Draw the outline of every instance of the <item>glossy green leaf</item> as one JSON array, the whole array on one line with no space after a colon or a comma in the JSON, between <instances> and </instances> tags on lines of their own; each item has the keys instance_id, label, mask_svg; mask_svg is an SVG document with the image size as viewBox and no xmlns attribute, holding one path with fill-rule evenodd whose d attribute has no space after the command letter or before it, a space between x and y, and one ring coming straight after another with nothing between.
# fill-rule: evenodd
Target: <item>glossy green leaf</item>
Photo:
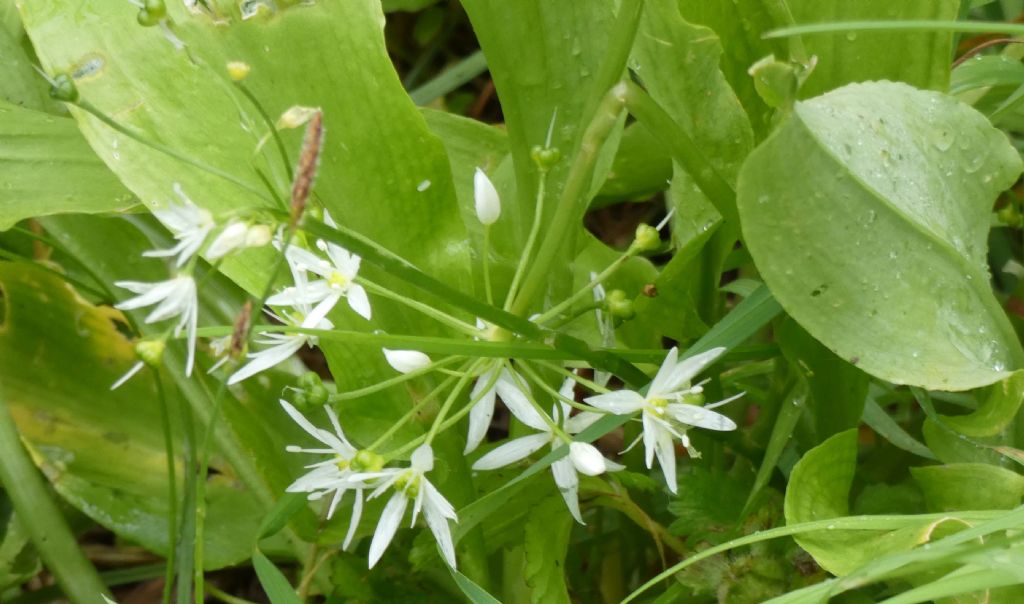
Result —
<instances>
[{"instance_id":1,"label":"glossy green leaf","mask_svg":"<svg viewBox=\"0 0 1024 604\"><path fill-rule=\"evenodd\" d=\"M5 230L24 218L71 212L87 213L119 211L132 207L137 201L95 154L82 136L73 120L23 108L0 101L0 183L0 230Z\"/></svg>"},{"instance_id":2,"label":"glossy green leaf","mask_svg":"<svg viewBox=\"0 0 1024 604\"><path fill-rule=\"evenodd\" d=\"M945 91L949 82L949 63L952 52L952 32L844 32L838 33L802 36L808 54L817 56L817 64L802 88L803 97L814 96L849 83L881 79L902 81L917 87ZM887 0L862 0L854 3L837 0L788 0L795 22L801 24L869 19L878 21L907 20L953 20L957 18L960 4L959 0L905 0L897 3Z\"/></svg>"},{"instance_id":3,"label":"glossy green leaf","mask_svg":"<svg viewBox=\"0 0 1024 604\"><path fill-rule=\"evenodd\" d=\"M894 382L915 384L937 389L958 390L989 384L1005 377L1007 370L1024 364L1024 352L990 288L985 253L990 208L995 196L1019 176L1022 161L1004 137L973 110L937 93L918 91L900 83L854 84L796 106L792 118L750 156L740 177L739 204L746 241L764 279L782 305L808 332L840 356L872 375Z\"/></svg>"},{"instance_id":4,"label":"glossy green leaf","mask_svg":"<svg viewBox=\"0 0 1024 604\"><path fill-rule=\"evenodd\" d=\"M963 434L956 432L944 424L940 424L931 418L926 418L922 426L922 433L926 444L938 460L946 464L963 463L981 463L1007 467L1013 464L997 451L995 447L1010 445L1011 441L1006 434L1000 434L990 437L978 437L969 439Z\"/></svg>"},{"instance_id":5,"label":"glossy green leaf","mask_svg":"<svg viewBox=\"0 0 1024 604\"><path fill-rule=\"evenodd\" d=\"M993 385L984 399L977 409L969 414L957 416L940 416L944 424L962 434L973 437L993 436L1004 430L1014 419L1024 399L1024 371L1017 371L1003 381Z\"/></svg>"},{"instance_id":6,"label":"glossy green leaf","mask_svg":"<svg viewBox=\"0 0 1024 604\"><path fill-rule=\"evenodd\" d=\"M1024 477L1014 471L987 464L975 463L960 463L947 465L910 468L911 474L924 493L925 501L929 511L938 512L984 509L1012 509L1019 505L1024 494Z\"/></svg>"},{"instance_id":7,"label":"glossy green leaf","mask_svg":"<svg viewBox=\"0 0 1024 604\"><path fill-rule=\"evenodd\" d=\"M0 334L0 357L26 359L24 363L0 365L8 404L22 434L32 448L37 461L62 497L119 535L157 552L167 552L167 473L159 411L152 381L142 374L111 393L110 387L134 360L133 345L118 332L119 314L112 310L88 305L55 275L23 264L0 263L0 287L4 291L5 321ZM260 504L232 478L232 470L217 464L222 473L208 482L207 522L219 529L206 534L206 565L214 569L248 558L261 516Z\"/></svg>"},{"instance_id":8,"label":"glossy green leaf","mask_svg":"<svg viewBox=\"0 0 1024 604\"><path fill-rule=\"evenodd\" d=\"M811 554L819 565L833 574L845 575L882 554L907 550L928 541L936 527L949 519L916 523L894 530L861 531L842 529L839 519L849 514L849 493L853 482L857 459L857 431L854 429L836 434L805 454L792 470L786 493L784 506L787 525L836 518L836 523L821 530L794 537L798 544Z\"/></svg>"}]
</instances>

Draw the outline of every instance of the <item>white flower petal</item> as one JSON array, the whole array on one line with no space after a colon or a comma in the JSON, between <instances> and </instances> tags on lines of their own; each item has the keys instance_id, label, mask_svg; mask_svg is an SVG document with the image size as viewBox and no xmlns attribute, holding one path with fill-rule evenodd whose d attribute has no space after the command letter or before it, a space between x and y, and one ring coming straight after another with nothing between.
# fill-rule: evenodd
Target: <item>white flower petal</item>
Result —
<instances>
[{"instance_id":1,"label":"white flower petal","mask_svg":"<svg viewBox=\"0 0 1024 604\"><path fill-rule=\"evenodd\" d=\"M669 490L673 493L677 492L676 462L673 442L671 433L652 422L656 426L654 430L655 452L662 469Z\"/></svg>"},{"instance_id":2,"label":"white flower petal","mask_svg":"<svg viewBox=\"0 0 1024 604\"><path fill-rule=\"evenodd\" d=\"M737 425L729 417L714 411L695 405L680 403L675 403L667 406L667 411L675 420L685 424L701 428L719 431L731 431L736 429Z\"/></svg>"},{"instance_id":3,"label":"white flower petal","mask_svg":"<svg viewBox=\"0 0 1024 604\"><path fill-rule=\"evenodd\" d=\"M396 533L407 506L408 499L402 492L395 492L387 503L382 513L371 542L368 556L369 568L373 568L390 544Z\"/></svg>"},{"instance_id":4,"label":"white flower petal","mask_svg":"<svg viewBox=\"0 0 1024 604\"><path fill-rule=\"evenodd\" d=\"M633 413L642 409L646 403L646 399L637 392L629 390L620 390L585 398L583 401L590 405L607 411L614 414L626 414Z\"/></svg>"},{"instance_id":5,"label":"white flower petal","mask_svg":"<svg viewBox=\"0 0 1024 604\"><path fill-rule=\"evenodd\" d=\"M503 369L496 385L496 391L511 413L520 421L528 426L537 430L546 431L549 427L538 411L530 401L527 395L520 387L518 382L508 369Z\"/></svg>"},{"instance_id":6,"label":"white flower petal","mask_svg":"<svg viewBox=\"0 0 1024 604\"><path fill-rule=\"evenodd\" d=\"M448 520L450 516L445 512L452 507L429 482L424 481L420 487L427 490L424 511L425 519L429 528L433 534L445 560L452 568L456 567L455 549Z\"/></svg>"},{"instance_id":7,"label":"white flower petal","mask_svg":"<svg viewBox=\"0 0 1024 604\"><path fill-rule=\"evenodd\" d=\"M273 347L248 355L252 360L233 374L228 380L228 385L232 385L267 369L271 368L288 359L300 349L306 341L305 337L299 336L294 336Z\"/></svg>"},{"instance_id":8,"label":"white flower petal","mask_svg":"<svg viewBox=\"0 0 1024 604\"><path fill-rule=\"evenodd\" d=\"M367 320L371 320L372 316L372 311L366 291L361 285L355 284L351 284L346 291L346 296L349 306L358 314Z\"/></svg>"},{"instance_id":9,"label":"white flower petal","mask_svg":"<svg viewBox=\"0 0 1024 604\"><path fill-rule=\"evenodd\" d=\"M432 447L428 444L424 443L415 449L411 456L411 468L419 472L423 473L431 471L434 466L434 457Z\"/></svg>"},{"instance_id":10,"label":"white flower petal","mask_svg":"<svg viewBox=\"0 0 1024 604\"><path fill-rule=\"evenodd\" d=\"M226 226L214 239L206 251L205 256L207 260L216 260L232 252L245 244L248 227L245 223L237 221L233 221Z\"/></svg>"},{"instance_id":11,"label":"white flower petal","mask_svg":"<svg viewBox=\"0 0 1024 604\"><path fill-rule=\"evenodd\" d=\"M472 469L477 470L491 470L503 467L521 460L535 452L551 441L552 437L551 433L539 433L514 439L490 451L473 464Z\"/></svg>"},{"instance_id":12,"label":"white flower petal","mask_svg":"<svg viewBox=\"0 0 1024 604\"><path fill-rule=\"evenodd\" d=\"M316 328L325 319L327 315L334 307L343 296L340 292L334 291L323 299L311 312L309 312L303 320L301 326L305 328Z\"/></svg>"},{"instance_id":13,"label":"white flower petal","mask_svg":"<svg viewBox=\"0 0 1024 604\"><path fill-rule=\"evenodd\" d=\"M563 426L566 431L571 434L577 434L585 430L605 415L594 412L582 412L570 417L563 422Z\"/></svg>"},{"instance_id":14,"label":"white flower petal","mask_svg":"<svg viewBox=\"0 0 1024 604\"><path fill-rule=\"evenodd\" d=\"M567 456L552 463L551 467L554 480L571 514L575 520L581 524L585 524L582 519L578 498L578 487L579 481L576 470L571 461Z\"/></svg>"},{"instance_id":15,"label":"white flower petal","mask_svg":"<svg viewBox=\"0 0 1024 604\"><path fill-rule=\"evenodd\" d=\"M356 532L360 520L363 507L363 493L362 489L356 489L354 502L349 527L342 545L342 550L347 550Z\"/></svg>"},{"instance_id":16,"label":"white flower petal","mask_svg":"<svg viewBox=\"0 0 1024 604\"><path fill-rule=\"evenodd\" d=\"M485 391L483 390L493 378L493 369L477 378L476 382L470 396L470 400L480 399L473 406L470 412L466 446L464 450L464 454L470 453L477 448L484 438L489 427L494 413L496 390L493 385Z\"/></svg>"},{"instance_id":17,"label":"white flower petal","mask_svg":"<svg viewBox=\"0 0 1024 604\"><path fill-rule=\"evenodd\" d=\"M658 371L651 383L648 389L648 396L653 397L666 391L663 384L667 383L670 374L677 365L678 353L678 348L674 347L669 350Z\"/></svg>"},{"instance_id":18,"label":"white flower petal","mask_svg":"<svg viewBox=\"0 0 1024 604\"><path fill-rule=\"evenodd\" d=\"M132 367L113 384L111 385L110 390L114 390L118 388L136 374L144 367L144 363L141 361L137 361Z\"/></svg>"},{"instance_id":19,"label":"white flower petal","mask_svg":"<svg viewBox=\"0 0 1024 604\"><path fill-rule=\"evenodd\" d=\"M656 380L658 384L656 388L653 382L648 396L653 397L659 394L668 394L675 391L685 384L689 384L694 377L723 354L727 350L723 347L718 347L687 358L679 362L663 378L661 370Z\"/></svg>"}]
</instances>

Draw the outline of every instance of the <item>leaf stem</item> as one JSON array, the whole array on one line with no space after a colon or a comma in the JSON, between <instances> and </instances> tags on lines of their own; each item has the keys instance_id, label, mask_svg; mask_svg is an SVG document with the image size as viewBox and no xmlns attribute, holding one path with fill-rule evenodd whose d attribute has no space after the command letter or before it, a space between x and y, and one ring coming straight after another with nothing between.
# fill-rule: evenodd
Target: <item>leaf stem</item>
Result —
<instances>
[{"instance_id":1,"label":"leaf stem","mask_svg":"<svg viewBox=\"0 0 1024 604\"><path fill-rule=\"evenodd\" d=\"M380 447L410 420L456 380L456 377L449 376L436 387L415 404L412 408L396 421L372 443L366 447L367 450L374 451Z\"/></svg>"},{"instance_id":2,"label":"leaf stem","mask_svg":"<svg viewBox=\"0 0 1024 604\"><path fill-rule=\"evenodd\" d=\"M635 256L637 252L632 246L582 288L557 305L546 311L537 318L537 322L545 322L557 316L563 311L570 308L574 304L584 297L591 293L595 287L602 283L624 265L624 263Z\"/></svg>"},{"instance_id":3,"label":"leaf stem","mask_svg":"<svg viewBox=\"0 0 1024 604\"><path fill-rule=\"evenodd\" d=\"M334 403L361 398L438 370L464 358L463 356L451 356L410 372L401 374L366 387L355 390L333 393L328 396L328 403Z\"/></svg>"},{"instance_id":4,"label":"leaf stem","mask_svg":"<svg viewBox=\"0 0 1024 604\"><path fill-rule=\"evenodd\" d=\"M546 190L547 170L541 170L539 180L533 219L529 233L505 300L503 307L506 312L510 310L529 263L543 219L544 209L544 202Z\"/></svg>"},{"instance_id":5,"label":"leaf stem","mask_svg":"<svg viewBox=\"0 0 1024 604\"><path fill-rule=\"evenodd\" d=\"M176 461L169 405L164 385L158 369L153 369L152 373L158 396L164 442L168 482L167 488L168 494L168 549L165 581L163 589L162 601L166 604L170 602L175 577L177 552L175 546L177 539L178 501L177 492Z\"/></svg>"},{"instance_id":6,"label":"leaf stem","mask_svg":"<svg viewBox=\"0 0 1024 604\"><path fill-rule=\"evenodd\" d=\"M479 335L479 330L474 326L429 305L394 292L361 277L357 277L354 281L377 295L399 302L466 335L473 336Z\"/></svg>"}]
</instances>

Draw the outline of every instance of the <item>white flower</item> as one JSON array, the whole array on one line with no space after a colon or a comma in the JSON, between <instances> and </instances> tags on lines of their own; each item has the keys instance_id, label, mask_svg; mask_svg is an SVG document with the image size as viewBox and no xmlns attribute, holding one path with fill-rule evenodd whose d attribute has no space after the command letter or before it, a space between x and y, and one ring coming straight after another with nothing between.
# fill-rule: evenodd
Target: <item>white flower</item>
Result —
<instances>
[{"instance_id":1,"label":"white flower","mask_svg":"<svg viewBox=\"0 0 1024 604\"><path fill-rule=\"evenodd\" d=\"M167 207L153 210L153 214L174 236L178 243L170 249L147 251L143 255L149 257L168 257L177 256L176 266L180 267L186 263L202 246L209 233L214 229L215 223L210 212L197 206L184 194L179 183L174 183L173 187L175 192L183 202L179 204L170 203Z\"/></svg>"},{"instance_id":2,"label":"white flower","mask_svg":"<svg viewBox=\"0 0 1024 604\"><path fill-rule=\"evenodd\" d=\"M405 374L422 369L430 365L431 361L427 355L419 351L407 350L392 350L384 348L382 350L390 366L401 373Z\"/></svg>"},{"instance_id":3,"label":"white flower","mask_svg":"<svg viewBox=\"0 0 1024 604\"><path fill-rule=\"evenodd\" d=\"M592 476L623 469L621 465L606 459L594 446L582 442L571 442L569 455L553 462L551 468L555 482L571 514L579 523L584 524L578 503L578 490L579 480L577 472ZM473 470L488 470L500 468L524 459L549 444L553 450L564 444L546 425L542 432L514 439L490 451L473 464ZM571 406L563 402L559 402L561 426L567 434L578 434L601 418L602 414L586 411L570 417ZM571 398L573 380L567 379L560 392L566 398Z\"/></svg>"},{"instance_id":4,"label":"white flower","mask_svg":"<svg viewBox=\"0 0 1024 604\"><path fill-rule=\"evenodd\" d=\"M629 390L621 390L587 398L584 402L615 414L628 414L641 411L646 465L651 469L654 456L657 457L670 490L674 493L677 489L673 437L680 439L684 446L693 451L685 432L691 426L720 431L730 431L736 429L736 424L728 417L710 410L738 398L741 394L705 407L683 402L684 397L702 393L701 384L691 385L692 378L724 352L725 348L715 348L703 353L678 361L678 350L672 347L645 394Z\"/></svg>"},{"instance_id":5,"label":"white flower","mask_svg":"<svg viewBox=\"0 0 1024 604\"><path fill-rule=\"evenodd\" d=\"M355 282L360 266L361 258L334 244L318 241L318 246L329 256L330 262L307 250L294 246L289 246L286 256L295 273L302 272L311 272L323 278L308 283L301 292L298 287L289 287L268 299L268 304L279 306L305 304L317 304L317 309L313 312L326 316L342 297L346 298L350 307L367 320L371 319L372 313L367 294L363 287ZM328 218L325 213L325 223Z\"/></svg>"},{"instance_id":6,"label":"white flower","mask_svg":"<svg viewBox=\"0 0 1024 604\"><path fill-rule=\"evenodd\" d=\"M119 310L130 310L157 305L144 320L148 324L176 317L180 318L173 332L178 336L184 328L187 333L187 345L188 351L185 372L187 376L191 375L194 359L198 313L198 304L195 280L191 276L181 275L169 280L153 283L126 281L115 282L116 286L140 295L115 305Z\"/></svg>"},{"instance_id":7,"label":"white flower","mask_svg":"<svg viewBox=\"0 0 1024 604\"><path fill-rule=\"evenodd\" d=\"M232 335L227 335L209 340L209 346L214 358L218 359L215 364L208 369L206 373L211 374L225 364L230 358L229 351L232 340Z\"/></svg>"},{"instance_id":8,"label":"white flower","mask_svg":"<svg viewBox=\"0 0 1024 604\"><path fill-rule=\"evenodd\" d=\"M501 207L499 195L493 184L483 170L477 168L474 175L474 192L475 210L478 218L481 223L486 226L494 223L499 219L501 212Z\"/></svg>"},{"instance_id":9,"label":"white flower","mask_svg":"<svg viewBox=\"0 0 1024 604\"><path fill-rule=\"evenodd\" d=\"M301 333L285 333L269 332L261 334L262 338L256 341L271 347L247 355L251 361L234 373L228 380L228 385L234 384L285 361L307 344L311 346L318 344L318 336ZM308 303L296 302L293 312L283 312L271 315L286 325L311 329L332 329L333 325L324 315L330 309L321 307L311 308ZM296 280L296 288L299 298L307 285L304 273L297 271L293 273Z\"/></svg>"},{"instance_id":10,"label":"white flower","mask_svg":"<svg viewBox=\"0 0 1024 604\"><path fill-rule=\"evenodd\" d=\"M356 479L352 464L358 452L346 438L336 415L329 405L324 407L335 433L318 428L311 423L296 409L284 400L278 401L292 419L305 431L328 448L307 449L296 446L287 446L287 452L323 454L332 455L328 459L306 466L310 471L293 482L286 490L290 492L307 492L309 500L317 500L329 494L333 494L327 515L328 520L332 517L338 505L346 491L353 490L355 498L349 526L342 548L347 549L354 535L360 519L363 506L363 491L367 486L362 480Z\"/></svg>"},{"instance_id":11,"label":"white flower","mask_svg":"<svg viewBox=\"0 0 1024 604\"><path fill-rule=\"evenodd\" d=\"M411 457L411 467L405 469L391 468L376 473L358 474L353 478L364 480L378 479L383 480L368 498L373 499L393 486L395 490L382 513L370 545L369 556L369 568L373 567L379 560L395 535L408 505L409 500L413 500L412 527L422 509L427 524L439 546L445 560L452 568L456 568L455 549L448 520L457 521L457 516L453 507L424 475L433 469L434 459L430 444L423 444L414 451Z\"/></svg>"},{"instance_id":12,"label":"white flower","mask_svg":"<svg viewBox=\"0 0 1024 604\"><path fill-rule=\"evenodd\" d=\"M529 391L524 392L520 385L523 379L501 366L503 362L499 361L477 379L469 399L477 401L470 412L466 447L464 453L468 454L477 448L484 438L494 413L496 396L500 396L508 409L519 421L537 430L547 430L547 424L529 400Z\"/></svg>"}]
</instances>

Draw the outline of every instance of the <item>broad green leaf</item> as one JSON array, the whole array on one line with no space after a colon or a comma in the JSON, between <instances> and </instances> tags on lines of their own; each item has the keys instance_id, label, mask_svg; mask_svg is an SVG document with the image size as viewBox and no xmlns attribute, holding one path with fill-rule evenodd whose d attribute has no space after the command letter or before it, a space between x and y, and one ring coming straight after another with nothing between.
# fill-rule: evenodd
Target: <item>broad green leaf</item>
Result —
<instances>
[{"instance_id":1,"label":"broad green leaf","mask_svg":"<svg viewBox=\"0 0 1024 604\"><path fill-rule=\"evenodd\" d=\"M925 442L936 458L945 464L966 463L980 463L1006 467L1012 465L1011 461L998 452L997 447L1013 444L1008 434L999 434L989 437L977 437L969 439L963 434L956 432L948 426L939 424L931 418L926 418L922 426L922 432Z\"/></svg>"},{"instance_id":2,"label":"broad green leaf","mask_svg":"<svg viewBox=\"0 0 1024 604\"><path fill-rule=\"evenodd\" d=\"M23 108L0 101L0 179L4 184L0 189L0 231L9 228L22 219L59 213L76 212L86 213L119 211L135 206L136 200L96 155L85 141L73 120Z\"/></svg>"},{"instance_id":3,"label":"broad green leaf","mask_svg":"<svg viewBox=\"0 0 1024 604\"><path fill-rule=\"evenodd\" d=\"M814 96L849 83L876 80L902 81L917 87L945 91L949 82L949 63L952 52L953 32L858 32L802 36L808 53L817 57L817 64L800 91L804 97ZM888 0L861 0L857 2L838 0L789 0L795 22L800 24L862 20L884 21L895 20L956 20L958 15L960 0L906 0L899 2Z\"/></svg>"},{"instance_id":4,"label":"broad green leaf","mask_svg":"<svg viewBox=\"0 0 1024 604\"><path fill-rule=\"evenodd\" d=\"M847 574L883 554L907 550L930 540L934 529L951 519L946 518L921 523L894 530L846 530L839 528L838 519L849 514L849 495L855 472L857 457L857 430L853 429L835 435L805 454L792 470L785 498L785 515L787 525L836 518L838 523L821 530L794 536L797 543L812 555L819 565L835 575Z\"/></svg>"},{"instance_id":5,"label":"broad green leaf","mask_svg":"<svg viewBox=\"0 0 1024 604\"><path fill-rule=\"evenodd\" d=\"M740 178L739 203L746 243L764 279L786 311L827 348L868 373L890 381L948 390L962 390L993 383L1024 362L1024 354L1006 317L990 289L985 253L990 207L996 195L1016 179L1022 168L1018 154L980 114L938 93L919 91L902 84L880 82L851 85L797 105L791 118L747 160Z\"/></svg>"},{"instance_id":6,"label":"broad green leaf","mask_svg":"<svg viewBox=\"0 0 1024 604\"><path fill-rule=\"evenodd\" d=\"M910 468L911 474L923 492L928 510L932 512L941 512L982 509L1012 509L1019 505L1024 494L1024 477L1014 471L983 463L959 463L937 466L930 466Z\"/></svg>"},{"instance_id":7,"label":"broad green leaf","mask_svg":"<svg viewBox=\"0 0 1024 604\"><path fill-rule=\"evenodd\" d=\"M570 543L569 539L575 522L565 508L565 504L561 496L551 496L535 507L530 519L525 526L524 548L526 565L524 571L524 579L532 589L530 596L533 603L566 603L570 602L565 575L565 560Z\"/></svg>"},{"instance_id":8,"label":"broad green leaf","mask_svg":"<svg viewBox=\"0 0 1024 604\"><path fill-rule=\"evenodd\" d=\"M36 460L62 497L113 532L156 552L168 551L166 518L168 512L166 463L159 408L151 380L142 374L111 393L110 387L134 360L133 345L118 332L119 312L86 304L57 276L26 264L0 263L0 287L4 294L4 327L0 332L0 356L7 359L20 358L26 362L0 364L8 405ZM218 530L206 532L206 565L211 569L235 563L249 556L261 515L260 504L234 480L231 469L216 462L215 467L222 473L208 481L207 522Z\"/></svg>"},{"instance_id":9,"label":"broad green leaf","mask_svg":"<svg viewBox=\"0 0 1024 604\"><path fill-rule=\"evenodd\" d=\"M5 22L0 29L0 56L5 57L0 69L0 100L22 108L38 110L50 110L55 108L54 102L49 99L46 82L32 68L32 60L23 44L24 33L13 6L13 0L6 0L0 7Z\"/></svg>"},{"instance_id":10,"label":"broad green leaf","mask_svg":"<svg viewBox=\"0 0 1024 604\"><path fill-rule=\"evenodd\" d=\"M781 349L794 368L807 382L810 392L808 406L813 426L813 445L837 433L855 427L860 423L868 391L869 377L864 372L832 353L814 339L793 320L787 319L779 324L774 332Z\"/></svg>"},{"instance_id":11,"label":"broad green leaf","mask_svg":"<svg viewBox=\"0 0 1024 604\"><path fill-rule=\"evenodd\" d=\"M976 410L969 414L958 416L940 416L944 424L965 435L972 437L993 436L1003 431L1014 419L1024 399L1024 371L1017 371L1003 381L993 385L984 400Z\"/></svg>"},{"instance_id":12,"label":"broad green leaf","mask_svg":"<svg viewBox=\"0 0 1024 604\"><path fill-rule=\"evenodd\" d=\"M616 154L605 181L597 196L591 204L590 208L595 209L618 202L642 200L664 189L672 174L672 162L668 155L645 127L635 123L624 128Z\"/></svg>"},{"instance_id":13,"label":"broad green leaf","mask_svg":"<svg viewBox=\"0 0 1024 604\"><path fill-rule=\"evenodd\" d=\"M313 195L341 222L461 289L470 289L469 251L445 151L403 89L383 45L381 4L376 0L298 5L242 20L237 6L226 6L222 15L210 15L201 7L189 12L180 2L167 4L173 31L187 45L187 52L175 49L158 28L141 28L130 5L72 0L49 0L23 6L23 20L44 65L50 72L89 70L76 79L81 96L127 127L227 173L245 186L206 174L133 141L78 110L73 112L91 145L121 180L147 204L156 205L173 199L172 186L176 181L197 204L220 216L243 208L270 205L256 170L262 170L275 190L286 197L291 185L273 142L256 149L269 130L251 103L227 81L223 68L228 61L244 61L252 67L245 84L273 118L295 105L322 107L326 132ZM378 350L326 342L322 347L341 390L362 386L391 370ZM375 318L370 324L346 309L337 309L330 318L340 328L439 334L440 328L403 307L374 298ZM385 422L339 409L352 438L365 443L409 407L408 391L398 387L379 394L373 399ZM261 292L268 278L269 252L263 251L225 262L222 270L251 293ZM300 129L281 133L292 162L299 155ZM367 266L362 275L395 287L389 276ZM353 60L335 60L340 52ZM116 278L137 278L123 273Z\"/></svg>"}]
</instances>

